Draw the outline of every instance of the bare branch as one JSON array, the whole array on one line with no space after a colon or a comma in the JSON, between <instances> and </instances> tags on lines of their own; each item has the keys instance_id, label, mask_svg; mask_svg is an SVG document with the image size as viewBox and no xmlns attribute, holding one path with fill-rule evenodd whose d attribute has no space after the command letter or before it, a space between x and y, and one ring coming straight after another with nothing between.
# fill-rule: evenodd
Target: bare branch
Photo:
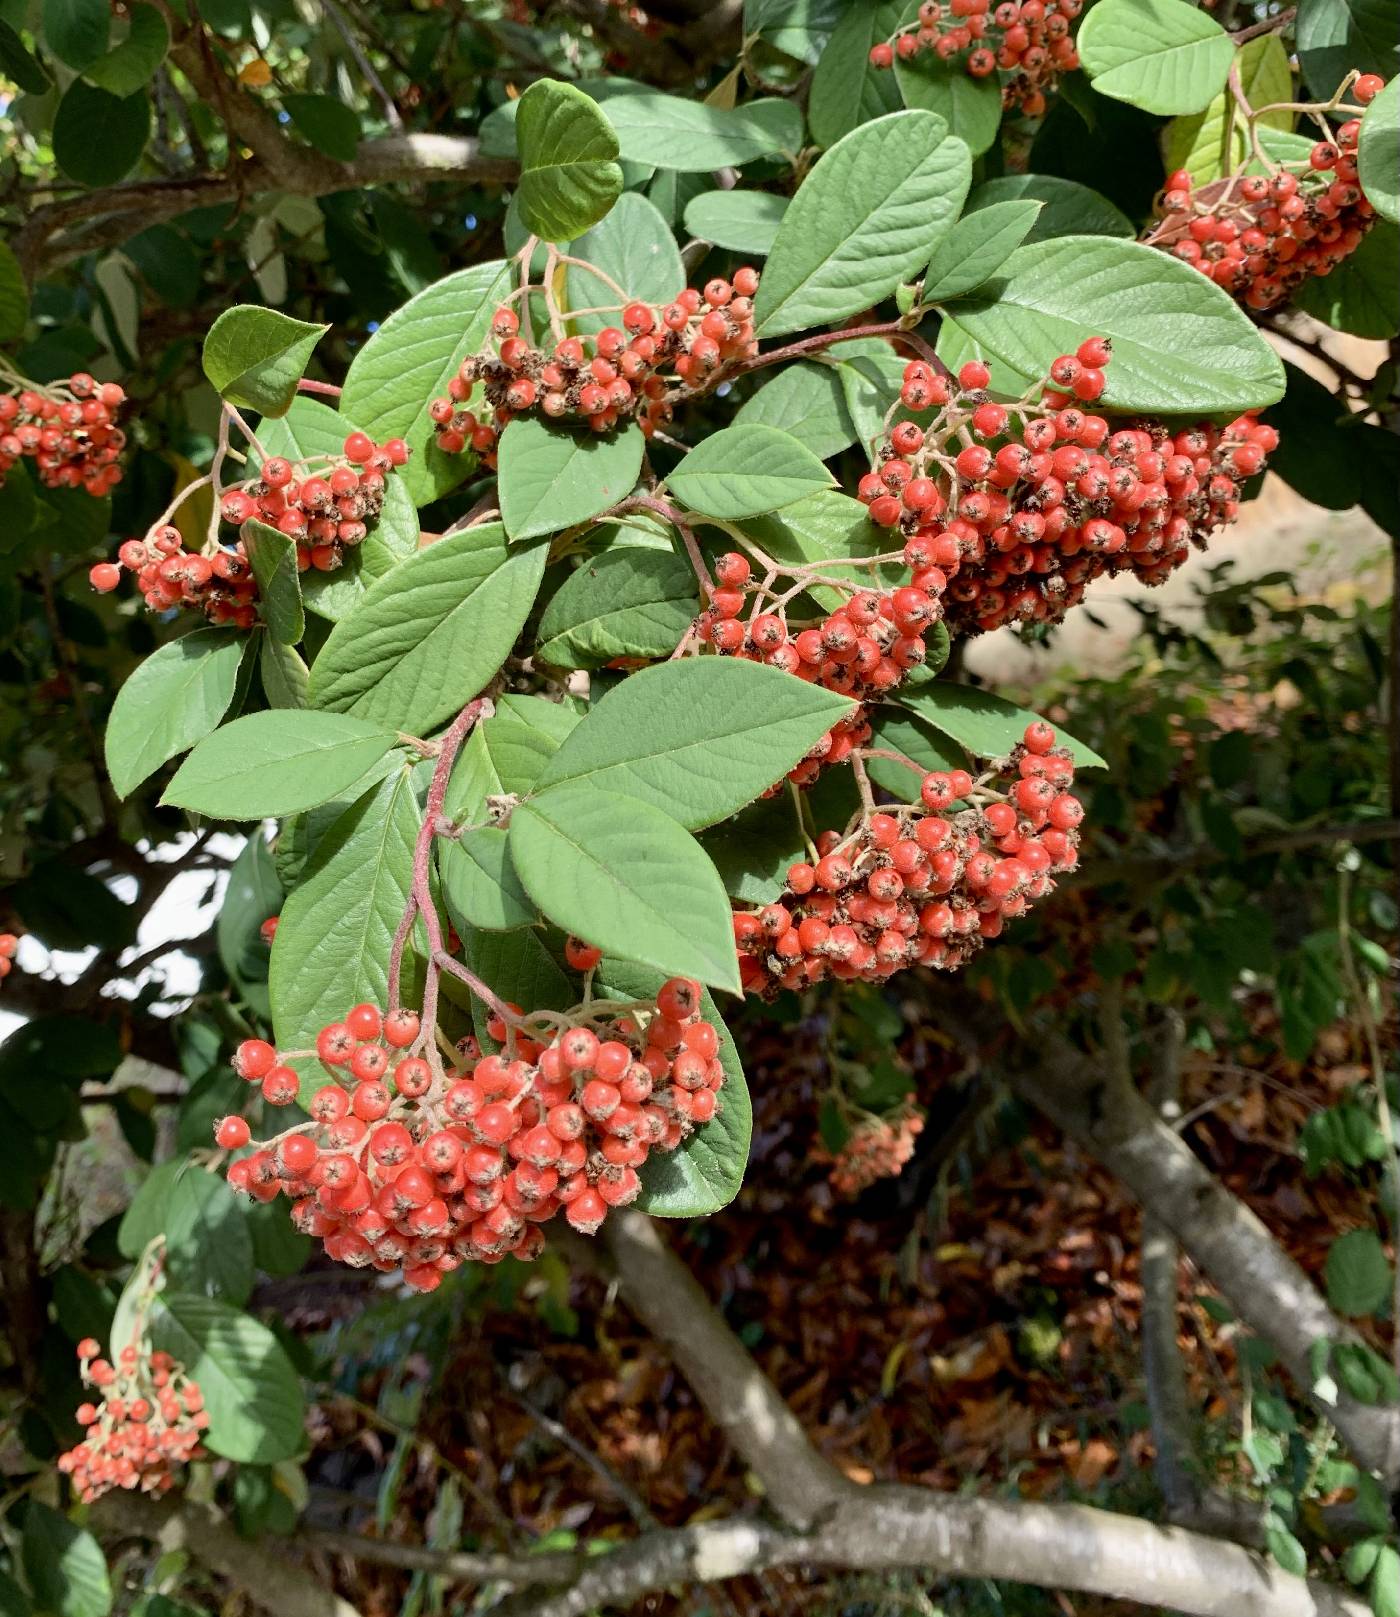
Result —
<instances>
[{"instance_id":1,"label":"bare branch","mask_svg":"<svg viewBox=\"0 0 1400 1617\"><path fill-rule=\"evenodd\" d=\"M360 1617L359 1611L310 1572L262 1544L245 1539L215 1510L187 1499L171 1499L161 1502L120 1490L103 1497L92 1509L91 1526L101 1536L136 1538L155 1544L164 1554L180 1550L230 1582L271 1617Z\"/></svg>"}]
</instances>

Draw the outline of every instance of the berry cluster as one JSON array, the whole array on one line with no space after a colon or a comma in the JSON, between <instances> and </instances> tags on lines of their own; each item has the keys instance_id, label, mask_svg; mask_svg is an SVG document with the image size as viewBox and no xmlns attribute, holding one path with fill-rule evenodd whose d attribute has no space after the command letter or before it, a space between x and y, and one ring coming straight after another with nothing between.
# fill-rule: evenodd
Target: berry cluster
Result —
<instances>
[{"instance_id":1,"label":"berry cluster","mask_svg":"<svg viewBox=\"0 0 1400 1617\"><path fill-rule=\"evenodd\" d=\"M753 594L747 619L743 615L751 582L751 565L742 554L730 551L717 560L709 607L697 622L699 636L721 654L766 663L864 703L887 694L902 682L908 670L925 662L925 634L942 616L936 597L922 580L892 591L858 590L837 610L819 622L803 625L790 621L785 610L767 610L761 594ZM787 777L799 785L811 784L825 766L845 761L854 748L870 738L870 725L859 707L827 733Z\"/></svg>"},{"instance_id":2,"label":"berry cluster","mask_svg":"<svg viewBox=\"0 0 1400 1617\"><path fill-rule=\"evenodd\" d=\"M869 51L870 64L882 70L931 50L945 62L966 51L965 69L974 78L985 78L1000 70L1010 76L1002 84L1003 105L1035 118L1041 116L1060 76L1079 67L1079 57L1071 36L1071 25L1084 8L1081 0L983 0L924 0L915 21Z\"/></svg>"},{"instance_id":3,"label":"berry cluster","mask_svg":"<svg viewBox=\"0 0 1400 1617\"><path fill-rule=\"evenodd\" d=\"M334 571L343 564L345 551L361 543L381 513L389 474L408 460L409 448L400 438L378 445L358 430L345 439L342 459L327 463L321 459L294 464L279 456L267 457L258 477L221 493L220 513L224 521L237 526L255 518L295 540L298 570ZM116 563L98 563L89 572L91 587L104 594L119 586L122 567L134 573L149 609L160 612L181 606L202 612L211 623L250 628L256 620L257 586L242 541L210 552L186 551L180 529L168 523L153 528L144 538L123 542Z\"/></svg>"},{"instance_id":4,"label":"berry cluster","mask_svg":"<svg viewBox=\"0 0 1400 1617\"><path fill-rule=\"evenodd\" d=\"M535 410L552 419L584 421L598 433L634 416L648 436L671 419L673 400L710 387L730 364L756 352L752 315L759 275L745 266L730 279L714 278L701 290L686 288L667 306L633 301L621 309L621 324L589 335L563 337L549 353L521 337L519 315L508 305L497 309L490 329L494 350L465 358L444 395L429 405L440 448L454 454L469 447L486 456L493 453L501 429L515 416ZM467 407L479 382L494 413L490 422L478 419Z\"/></svg>"},{"instance_id":5,"label":"berry cluster","mask_svg":"<svg viewBox=\"0 0 1400 1617\"><path fill-rule=\"evenodd\" d=\"M295 464L277 455L264 459L257 478L223 493L220 501L223 520L238 528L251 519L260 520L296 541L299 570L333 571L343 564L344 551L360 544L382 511L389 473L408 462L410 450L402 438L376 444L366 433L354 431L345 438L341 459L316 458Z\"/></svg>"},{"instance_id":6,"label":"berry cluster","mask_svg":"<svg viewBox=\"0 0 1400 1617\"><path fill-rule=\"evenodd\" d=\"M1070 752L1057 746L1051 726L1035 720L1008 758L979 783L962 770L930 772L922 779L921 806L895 806L862 816L845 835L828 830L817 841L815 862L792 865L783 896L762 908L735 912L734 927L743 985L767 998L830 978L878 982L913 964L955 970L1011 920L1053 889L1053 876L1076 868L1081 805L1069 792L1074 772ZM988 780L1003 772L1011 777L1004 793L989 789Z\"/></svg>"},{"instance_id":7,"label":"berry cluster","mask_svg":"<svg viewBox=\"0 0 1400 1617\"><path fill-rule=\"evenodd\" d=\"M100 1393L100 1401L81 1404L75 1416L87 1432L81 1443L58 1458L58 1469L70 1476L79 1498L86 1504L117 1487L161 1495L173 1487L175 1466L202 1457L201 1434L209 1425L199 1386L169 1354L160 1351L146 1353L131 1344L122 1350L115 1365L100 1357L100 1344L88 1337L77 1345L83 1382Z\"/></svg>"},{"instance_id":8,"label":"berry cluster","mask_svg":"<svg viewBox=\"0 0 1400 1617\"><path fill-rule=\"evenodd\" d=\"M9 975L15 966L19 942L18 935L12 932L2 932L0 936L0 982Z\"/></svg>"},{"instance_id":9,"label":"berry cluster","mask_svg":"<svg viewBox=\"0 0 1400 1617\"><path fill-rule=\"evenodd\" d=\"M898 1176L913 1156L919 1135L923 1132L924 1119L914 1108L912 1093L897 1111L886 1117L865 1117L857 1124L832 1159L829 1180L838 1194L852 1198L881 1179Z\"/></svg>"},{"instance_id":10,"label":"berry cluster","mask_svg":"<svg viewBox=\"0 0 1400 1617\"><path fill-rule=\"evenodd\" d=\"M715 1114L724 1077L716 1028L701 1018L699 984L679 977L664 984L653 1003L594 1002L565 1017L543 1012L530 1019L553 1029L541 1040L528 1039L496 1018L488 1031L508 1041L503 1053L482 1055L471 1045L460 1070L445 1073L409 1050L419 1042L419 1016L361 1004L319 1034L315 1052L335 1076L310 1102L311 1124L265 1143L229 1167L229 1184L263 1202L287 1193L297 1227L321 1240L333 1260L387 1271L402 1269L406 1285L428 1291L461 1262L536 1257L544 1242L538 1226L561 1210L573 1228L592 1235L611 1208L628 1204L641 1190L638 1171L652 1151L669 1152ZM275 1106L296 1100L297 1076L264 1040L240 1044L234 1067ZM217 1144L232 1150L251 1143L247 1121L234 1115L216 1125ZM569 956L595 965L598 953L576 945Z\"/></svg>"},{"instance_id":11,"label":"berry cluster","mask_svg":"<svg viewBox=\"0 0 1400 1617\"><path fill-rule=\"evenodd\" d=\"M98 383L88 373L73 373L66 384L41 387L26 383L0 393L0 487L10 469L22 459L31 460L41 482L49 488L82 488L95 497L107 496L123 477L117 460L127 438L115 419L127 395L118 383Z\"/></svg>"},{"instance_id":12,"label":"berry cluster","mask_svg":"<svg viewBox=\"0 0 1400 1617\"><path fill-rule=\"evenodd\" d=\"M1301 176L1283 167L1271 175L1237 175L1194 188L1189 172L1180 169L1169 176L1158 206L1161 220L1144 240L1200 270L1250 309L1263 312L1287 301L1309 278L1327 275L1356 250L1377 218L1358 181L1357 155L1360 123L1354 118L1340 126L1334 139L1316 143Z\"/></svg>"},{"instance_id":13,"label":"berry cluster","mask_svg":"<svg viewBox=\"0 0 1400 1617\"><path fill-rule=\"evenodd\" d=\"M1114 430L1107 419L1084 408L1104 392L1111 347L1105 338L1090 337L1075 352L1055 359L1038 401L996 402L986 392L991 372L979 361L964 363L954 384L917 359L906 367L901 401L909 410L939 409L927 428L910 419L896 423L879 451L879 463L857 486L874 522L903 532L914 583L936 597L952 632L973 633L1015 622L1060 620L1100 575L1131 570L1146 584L1160 583L1217 529L1237 516L1241 482L1261 470L1278 434L1247 413L1223 428L1207 423L1174 429L1150 420Z\"/></svg>"}]
</instances>

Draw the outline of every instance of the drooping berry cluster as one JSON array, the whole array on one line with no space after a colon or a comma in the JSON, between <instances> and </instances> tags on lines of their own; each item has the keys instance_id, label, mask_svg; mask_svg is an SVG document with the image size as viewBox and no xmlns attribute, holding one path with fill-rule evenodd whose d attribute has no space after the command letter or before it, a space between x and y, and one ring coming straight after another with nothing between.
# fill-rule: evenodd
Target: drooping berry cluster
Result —
<instances>
[{"instance_id":1,"label":"drooping berry cluster","mask_svg":"<svg viewBox=\"0 0 1400 1617\"><path fill-rule=\"evenodd\" d=\"M736 271L732 279L714 278L701 290L686 288L670 304L656 305L633 301L621 309L621 326L608 326L595 334L563 337L547 352L521 337L518 313L508 305L497 309L491 328L492 349L464 359L446 394L429 405L440 448L454 454L469 447L486 456L492 453L501 430L513 417L534 411L556 420L581 420L600 433L634 417L648 436L671 419L673 400L709 387L729 365L756 352L752 315L759 275L746 266ZM480 420L467 407L479 383L494 411L490 421Z\"/></svg>"},{"instance_id":2,"label":"drooping berry cluster","mask_svg":"<svg viewBox=\"0 0 1400 1617\"><path fill-rule=\"evenodd\" d=\"M143 539L126 540L118 549L118 562L96 563L89 571L89 583L100 593L109 593L120 584L123 567L134 574L148 609L158 613L182 606L202 612L211 624L251 628L256 621L258 589L242 543L216 548L212 554L186 550L180 530L168 523L151 531Z\"/></svg>"},{"instance_id":3,"label":"drooping berry cluster","mask_svg":"<svg viewBox=\"0 0 1400 1617\"><path fill-rule=\"evenodd\" d=\"M9 471L24 458L32 463L42 484L51 488L82 488L95 497L108 495L123 477L118 459L127 437L115 422L127 395L118 383L99 383L83 372L73 374L64 385L9 384L7 391L0 391L0 487ZM0 388L8 385L0 374Z\"/></svg>"},{"instance_id":4,"label":"drooping berry cluster","mask_svg":"<svg viewBox=\"0 0 1400 1617\"><path fill-rule=\"evenodd\" d=\"M87 1503L118 1487L160 1495L174 1486L174 1467L202 1456L201 1433L210 1425L199 1386L169 1354L129 1345L121 1350L115 1365L102 1358L99 1342L86 1337L77 1348L83 1382L101 1394L99 1401L81 1404L75 1416L87 1433L79 1444L59 1457L58 1469L70 1476L79 1498Z\"/></svg>"},{"instance_id":5,"label":"drooping berry cluster","mask_svg":"<svg viewBox=\"0 0 1400 1617\"><path fill-rule=\"evenodd\" d=\"M986 78L999 70L1008 76L1002 82L1003 105L1023 112L1028 117L1041 117L1060 76L1079 67L1079 58L1071 34L1071 25L1084 8L1081 0L983 0L924 0L915 21L869 51L871 65L889 69L897 58L906 62L929 50L946 62L966 51L965 70L975 78Z\"/></svg>"},{"instance_id":6,"label":"drooping berry cluster","mask_svg":"<svg viewBox=\"0 0 1400 1617\"><path fill-rule=\"evenodd\" d=\"M847 601L823 620L805 625L789 618L786 609L768 610L761 593L750 594L751 565L744 555L732 551L718 558L715 569L717 584L697 625L699 635L722 654L765 663L864 703L884 696L901 683L909 669L923 664L927 654L924 636L941 615L936 597L918 583L892 590L854 590ZM787 777L800 785L810 784L825 766L846 761L853 748L869 738L870 728L862 707L855 710L825 735Z\"/></svg>"},{"instance_id":7,"label":"drooping berry cluster","mask_svg":"<svg viewBox=\"0 0 1400 1617\"><path fill-rule=\"evenodd\" d=\"M924 1118L914 1107L912 1093L896 1111L883 1117L867 1116L860 1120L831 1159L829 1180L840 1196L853 1197L881 1179L898 1176L913 1156L918 1139L924 1128Z\"/></svg>"},{"instance_id":8,"label":"drooping berry cluster","mask_svg":"<svg viewBox=\"0 0 1400 1617\"><path fill-rule=\"evenodd\" d=\"M956 970L1005 924L1053 889L1053 877L1076 867L1081 805L1069 792L1074 772L1070 752L1057 746L1052 728L1036 720L1009 757L978 783L964 771L928 773L921 784L922 806L892 806L860 817L845 834L828 830L816 841L817 860L791 866L784 895L765 907L735 912L734 927L744 988L770 998L781 988L798 989L829 978L878 982L913 964ZM989 781L1002 773L1011 777L1004 792L991 789Z\"/></svg>"},{"instance_id":9,"label":"drooping berry cluster","mask_svg":"<svg viewBox=\"0 0 1400 1617\"><path fill-rule=\"evenodd\" d=\"M906 420L896 424L879 450L879 465L862 479L857 490L873 521L905 534L905 554L915 582L937 598L952 633L974 633L1014 622L1058 621L1102 574L1131 571L1145 584L1159 584L1217 529L1236 518L1242 482L1262 469L1279 436L1248 413L1221 429L1208 422L1176 429L1148 419L1114 430L1107 419L1082 407L1102 395L1111 351L1107 339L1090 337L1073 354L1057 357L1037 401L996 402L986 393L991 373L979 360L963 364L955 387L917 359L907 366L901 402L911 410L939 409L929 426Z\"/></svg>"},{"instance_id":10,"label":"drooping berry cluster","mask_svg":"<svg viewBox=\"0 0 1400 1617\"><path fill-rule=\"evenodd\" d=\"M1301 174L1282 167L1270 176L1243 174L1195 187L1186 169L1171 173L1158 205L1159 221L1143 239L1198 269L1249 308L1261 312L1285 303L1308 279L1329 274L1358 248L1377 218L1373 206L1361 191L1356 154L1361 123L1354 118L1337 128L1335 140L1317 142Z\"/></svg>"},{"instance_id":11,"label":"drooping berry cluster","mask_svg":"<svg viewBox=\"0 0 1400 1617\"><path fill-rule=\"evenodd\" d=\"M18 935L12 932L2 932L0 936L0 981L7 977L15 967L19 941Z\"/></svg>"},{"instance_id":12,"label":"drooping berry cluster","mask_svg":"<svg viewBox=\"0 0 1400 1617\"><path fill-rule=\"evenodd\" d=\"M538 1226L561 1211L573 1228L592 1235L610 1209L633 1201L641 1189L638 1171L653 1151L669 1152L715 1114L724 1077L716 1028L700 1016L700 985L678 977L665 983L653 1003L595 1002L564 1017L542 1012L528 1022L552 1029L537 1041L494 1021L489 1031L508 1042L502 1053L483 1055L472 1045L460 1070L443 1073L408 1050L419 1037L419 1017L360 1004L318 1036L316 1051L335 1078L310 1101L311 1124L270 1141L230 1166L229 1183L261 1201L288 1194L297 1228L318 1237L334 1260L403 1274L406 1285L428 1291L461 1262L536 1257L544 1242ZM275 1105L292 1103L298 1079L269 1043L253 1039L239 1046L234 1067ZM247 1121L234 1115L217 1124L216 1140L228 1150L251 1142ZM596 950L570 956L596 963Z\"/></svg>"},{"instance_id":13,"label":"drooping berry cluster","mask_svg":"<svg viewBox=\"0 0 1400 1617\"><path fill-rule=\"evenodd\" d=\"M221 493L220 516L236 527L256 518L295 540L298 570L334 571L343 565L346 551L360 545L382 512L389 474L408 461L410 450L401 438L379 445L358 430L346 436L342 458L331 461L323 457L293 463L278 455L265 458L258 477ZM88 574L93 588L104 594L120 585L122 567L134 573L149 608L158 612L181 606L202 612L211 623L247 628L255 622L258 591L242 540L203 551L187 551L180 530L169 522L153 528L144 538L125 541L118 551L118 563L97 563Z\"/></svg>"}]
</instances>

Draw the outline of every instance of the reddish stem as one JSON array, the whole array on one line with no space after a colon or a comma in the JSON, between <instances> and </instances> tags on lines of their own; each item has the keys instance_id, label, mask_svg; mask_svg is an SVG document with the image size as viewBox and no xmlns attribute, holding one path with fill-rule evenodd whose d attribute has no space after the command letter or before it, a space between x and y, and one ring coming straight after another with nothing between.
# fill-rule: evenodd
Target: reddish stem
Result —
<instances>
[{"instance_id":1,"label":"reddish stem","mask_svg":"<svg viewBox=\"0 0 1400 1617\"><path fill-rule=\"evenodd\" d=\"M779 348L753 356L726 370L726 378L819 351L841 342L872 337L893 339L907 344L941 376L950 378L952 374L924 339L897 320L815 334Z\"/></svg>"},{"instance_id":2,"label":"reddish stem","mask_svg":"<svg viewBox=\"0 0 1400 1617\"><path fill-rule=\"evenodd\" d=\"M655 513L674 526L680 535L696 577L705 592L707 602L714 589L714 585L692 529L681 514L667 502L650 495L639 493L630 496L613 509L615 513L622 513L630 509L644 509Z\"/></svg>"},{"instance_id":3,"label":"reddish stem","mask_svg":"<svg viewBox=\"0 0 1400 1617\"><path fill-rule=\"evenodd\" d=\"M302 377L298 384L298 392L324 395L338 398L342 392L342 387L335 385L316 381Z\"/></svg>"}]
</instances>

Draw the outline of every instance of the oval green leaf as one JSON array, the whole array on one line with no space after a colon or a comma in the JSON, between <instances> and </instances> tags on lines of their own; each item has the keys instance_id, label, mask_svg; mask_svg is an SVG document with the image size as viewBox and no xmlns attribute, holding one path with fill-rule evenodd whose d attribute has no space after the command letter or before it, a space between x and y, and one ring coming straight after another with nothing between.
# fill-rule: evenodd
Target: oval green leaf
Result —
<instances>
[{"instance_id":1,"label":"oval green leaf","mask_svg":"<svg viewBox=\"0 0 1400 1617\"><path fill-rule=\"evenodd\" d=\"M498 484L502 521L509 537L515 541L559 532L602 512L632 493L641 465L645 440L634 421L617 431L603 434L549 426L535 417L518 417L507 425L498 447Z\"/></svg>"},{"instance_id":2,"label":"oval green leaf","mask_svg":"<svg viewBox=\"0 0 1400 1617\"><path fill-rule=\"evenodd\" d=\"M942 734L952 739L980 759L1005 757L1022 738L1026 727L1040 716L986 690L949 681L934 681L920 688L903 690L898 703ZM1108 768L1103 758L1056 726L1057 743L1068 748L1078 768Z\"/></svg>"},{"instance_id":3,"label":"oval green leaf","mask_svg":"<svg viewBox=\"0 0 1400 1617\"><path fill-rule=\"evenodd\" d=\"M455 533L408 558L372 586L361 603L335 626L312 667L310 693L317 707L351 713L423 735L478 694L505 660L534 602L546 560L546 546L529 546L507 551L498 523Z\"/></svg>"},{"instance_id":4,"label":"oval green leaf","mask_svg":"<svg viewBox=\"0 0 1400 1617\"><path fill-rule=\"evenodd\" d=\"M1104 403L1108 408L1156 413L1235 411L1267 405L1282 395L1284 382L1280 360L1237 304L1198 272L1151 247L1099 236L1080 236L1040 242L1017 249L997 277L977 293L949 303L939 343L940 357L973 349L993 363L993 384L1000 393L1016 394L1044 375L1053 359L1095 333L1111 337L1114 346Z\"/></svg>"},{"instance_id":5,"label":"oval green leaf","mask_svg":"<svg viewBox=\"0 0 1400 1617\"><path fill-rule=\"evenodd\" d=\"M211 327L203 346L202 359L205 375L222 397L235 406L253 408L268 416L280 416L289 410L313 349L329 326L300 321L273 309L250 305L238 305L224 311Z\"/></svg>"},{"instance_id":6,"label":"oval green leaf","mask_svg":"<svg viewBox=\"0 0 1400 1617\"><path fill-rule=\"evenodd\" d=\"M573 243L566 272L567 305L578 310L604 309L608 312L570 316L570 324L579 331L590 332L621 325L621 301L610 281L621 287L627 298L655 305L670 303L686 285L686 273L670 227L652 202L633 191L620 196L608 216ZM592 265L601 273L593 274L585 265Z\"/></svg>"},{"instance_id":7,"label":"oval green leaf","mask_svg":"<svg viewBox=\"0 0 1400 1617\"><path fill-rule=\"evenodd\" d=\"M718 988L740 992L730 906L716 870L696 841L675 819L650 803L575 782L544 791L512 811L508 845L519 878L539 909L557 925L624 959L633 960L666 973L689 975Z\"/></svg>"},{"instance_id":8,"label":"oval green leaf","mask_svg":"<svg viewBox=\"0 0 1400 1617\"><path fill-rule=\"evenodd\" d=\"M1097 191L1073 181L1050 175L1031 174L998 177L975 186L969 196L966 210L967 214L1012 200L1035 200L1045 204L1026 238L1027 244L1068 235L1098 235L1132 237L1136 233L1133 224L1115 205Z\"/></svg>"},{"instance_id":9,"label":"oval green leaf","mask_svg":"<svg viewBox=\"0 0 1400 1617\"><path fill-rule=\"evenodd\" d=\"M662 809L692 830L717 822L752 801L796 764L832 725L850 713L851 701L762 664L708 657L671 662L637 672L616 686L567 737L537 779L540 790L565 783L582 784L639 799Z\"/></svg>"},{"instance_id":10,"label":"oval green leaf","mask_svg":"<svg viewBox=\"0 0 1400 1617\"><path fill-rule=\"evenodd\" d=\"M1080 59L1097 92L1157 114L1186 114L1201 111L1224 87L1236 50L1227 32L1209 15L1177 0L1100 0L1086 15L1077 38Z\"/></svg>"},{"instance_id":11,"label":"oval green leaf","mask_svg":"<svg viewBox=\"0 0 1400 1617\"><path fill-rule=\"evenodd\" d=\"M1400 221L1400 76L1395 76L1368 107L1362 121L1358 151L1360 182L1367 198L1382 217L1393 223Z\"/></svg>"},{"instance_id":12,"label":"oval green leaf","mask_svg":"<svg viewBox=\"0 0 1400 1617\"><path fill-rule=\"evenodd\" d=\"M573 85L543 78L531 85L520 98L515 131L522 172L515 199L525 226L533 234L548 242L570 241L605 217L622 192L623 181L617 136L597 103Z\"/></svg>"},{"instance_id":13,"label":"oval green leaf","mask_svg":"<svg viewBox=\"0 0 1400 1617\"><path fill-rule=\"evenodd\" d=\"M52 133L53 155L64 172L80 184L93 188L107 187L121 180L136 166L146 146L151 124L151 102L143 90L122 98L77 78L67 87L55 113Z\"/></svg>"},{"instance_id":14,"label":"oval green leaf","mask_svg":"<svg viewBox=\"0 0 1400 1617\"><path fill-rule=\"evenodd\" d=\"M222 727L198 744L167 787L161 801L218 819L258 819L296 813L329 800L353 784L395 745L396 731L345 713L282 709L251 714Z\"/></svg>"},{"instance_id":15,"label":"oval green leaf","mask_svg":"<svg viewBox=\"0 0 1400 1617\"><path fill-rule=\"evenodd\" d=\"M1000 269L1012 252L1027 238L1044 206L1041 202L1029 199L1004 201L965 213L939 246L924 274L923 298L930 302L950 299L976 289Z\"/></svg>"},{"instance_id":16,"label":"oval green leaf","mask_svg":"<svg viewBox=\"0 0 1400 1617\"><path fill-rule=\"evenodd\" d=\"M696 238L733 251L760 257L768 255L788 205L788 199L768 192L732 190L705 191L691 199L684 211L684 228Z\"/></svg>"},{"instance_id":17,"label":"oval green leaf","mask_svg":"<svg viewBox=\"0 0 1400 1617\"><path fill-rule=\"evenodd\" d=\"M732 519L773 511L834 484L835 479L814 452L789 433L763 422L727 427L703 440L686 456L666 480L669 491L691 509L715 518Z\"/></svg>"},{"instance_id":18,"label":"oval green leaf","mask_svg":"<svg viewBox=\"0 0 1400 1617\"><path fill-rule=\"evenodd\" d=\"M840 366L827 362L802 362L781 367L746 400L734 418L735 429L764 425L780 428L797 440L819 459L827 459L855 441L856 431L845 402Z\"/></svg>"},{"instance_id":19,"label":"oval green leaf","mask_svg":"<svg viewBox=\"0 0 1400 1617\"><path fill-rule=\"evenodd\" d=\"M567 669L595 669L621 657L662 658L676 648L699 610L697 581L689 562L671 552L624 545L585 560L552 597L540 621L537 657L553 667Z\"/></svg>"},{"instance_id":20,"label":"oval green leaf","mask_svg":"<svg viewBox=\"0 0 1400 1617\"><path fill-rule=\"evenodd\" d=\"M744 164L758 158L785 155L795 158L802 145L802 113L792 101L765 98L732 110L652 90L609 97L603 111L617 135L621 157L647 166L687 172L702 172Z\"/></svg>"},{"instance_id":21,"label":"oval green leaf","mask_svg":"<svg viewBox=\"0 0 1400 1617\"><path fill-rule=\"evenodd\" d=\"M756 298L755 317L760 333L770 336L841 320L883 299L922 269L962 208L970 184L971 158L965 143L949 136L945 122L928 111L905 111L862 125L826 152L806 178L786 212L775 238Z\"/></svg>"},{"instance_id":22,"label":"oval green leaf","mask_svg":"<svg viewBox=\"0 0 1400 1617\"><path fill-rule=\"evenodd\" d=\"M453 923L463 937L472 927L495 931L508 931L535 925L539 919L538 911L520 882L510 858L506 830L485 825L454 840L441 841L438 846L438 866L444 900Z\"/></svg>"},{"instance_id":23,"label":"oval green leaf","mask_svg":"<svg viewBox=\"0 0 1400 1617\"><path fill-rule=\"evenodd\" d=\"M297 564L297 546L293 539L265 523L252 518L242 525L240 537L259 588L261 614L271 637L285 646L293 646L301 639L305 630L305 620Z\"/></svg>"}]
</instances>

